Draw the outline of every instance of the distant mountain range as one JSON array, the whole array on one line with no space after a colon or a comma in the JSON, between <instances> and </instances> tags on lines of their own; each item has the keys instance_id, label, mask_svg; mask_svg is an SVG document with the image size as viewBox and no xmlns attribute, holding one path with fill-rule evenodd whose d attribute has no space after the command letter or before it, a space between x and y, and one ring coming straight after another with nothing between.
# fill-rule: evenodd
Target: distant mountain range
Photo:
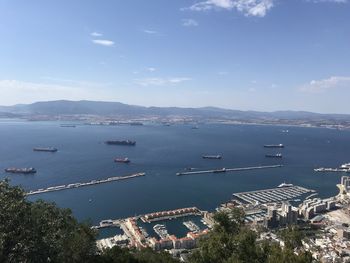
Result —
<instances>
[{"instance_id":1,"label":"distant mountain range","mask_svg":"<svg viewBox=\"0 0 350 263\"><path fill-rule=\"evenodd\" d=\"M347 121L350 120L350 115L344 114L323 114L301 111L281 111L269 112L245 111L225 109L213 107L191 108L169 107L147 107L130 105L117 102L85 101L86 100L78 101L58 100L54 101L38 102L30 104L20 104L12 106L0 106L0 117L30 116L39 115L57 116L62 115L88 115L111 116L140 117L149 117L153 116L162 117L176 116L201 118L210 119L221 118L219 119L244 120L252 119L269 120L274 119L295 120L299 119L304 120L310 119L315 120L331 119L340 121L343 120Z\"/></svg>"}]
</instances>

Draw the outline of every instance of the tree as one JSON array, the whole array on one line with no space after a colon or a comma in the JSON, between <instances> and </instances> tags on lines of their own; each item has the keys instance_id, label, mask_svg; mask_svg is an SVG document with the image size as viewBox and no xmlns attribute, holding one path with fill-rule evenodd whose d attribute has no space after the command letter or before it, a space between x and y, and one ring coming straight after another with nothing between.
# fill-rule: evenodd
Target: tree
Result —
<instances>
[{"instance_id":1,"label":"tree","mask_svg":"<svg viewBox=\"0 0 350 263\"><path fill-rule=\"evenodd\" d=\"M274 243L270 244L266 241L258 242L256 233L243 225L244 219L244 213L240 209L235 209L230 214L219 212L213 217L217 223L207 237L203 238L200 243L199 248L194 252L190 258L190 263L209 263L213 262L218 263L287 263L312 263L312 258L310 254L305 252L301 252L297 256L292 248L288 247L282 249L278 244ZM293 244L299 244L299 235L296 229L292 236Z\"/></svg>"},{"instance_id":2,"label":"tree","mask_svg":"<svg viewBox=\"0 0 350 263\"><path fill-rule=\"evenodd\" d=\"M8 181L2 181L0 184L0 262L33 262L37 263L44 262L86 262L90 257L96 253L96 249L95 240L96 234L86 223L78 223L69 209L60 209L55 204L42 201L37 201L33 203L26 200L24 191L17 187L10 187Z\"/></svg>"}]
</instances>

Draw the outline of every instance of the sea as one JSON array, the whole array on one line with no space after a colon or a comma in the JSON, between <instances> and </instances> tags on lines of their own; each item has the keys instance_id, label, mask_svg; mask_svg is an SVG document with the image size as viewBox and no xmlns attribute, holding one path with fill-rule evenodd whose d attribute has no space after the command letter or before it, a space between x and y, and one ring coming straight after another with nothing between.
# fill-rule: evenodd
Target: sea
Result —
<instances>
[{"instance_id":1,"label":"sea","mask_svg":"<svg viewBox=\"0 0 350 263\"><path fill-rule=\"evenodd\" d=\"M28 197L29 200L41 199L52 202L63 208L70 208L77 219L95 224L104 219L116 219L153 212L195 206L203 210L213 211L221 203L230 200L233 193L275 187L284 182L316 190L320 197L329 197L338 194L336 185L344 173L317 173L312 170L318 167L338 167L342 164L350 161L350 131L334 129L257 125L201 124L195 130L192 125L180 124L168 126L157 124L148 124L141 126L118 125L114 126L93 126L75 122L76 127L61 127L65 122L39 122L3 119L0 123L0 179L8 178L11 184L23 187L26 191L72 183L83 182L115 176L122 176L145 171L146 176L133 179L37 195ZM187 168L194 168L199 170L241 167L282 164L281 168L224 173L176 176L180 172ZM6 174L4 169L9 167L34 167L38 172L32 175ZM105 140L120 140L128 139L136 141L136 146L105 145ZM33 151L33 147L55 147L59 150L55 153ZM219 160L202 159L203 154L220 154L223 158ZM266 149L263 144L285 144L284 149ZM115 157L128 157L132 163L126 164L113 162ZM265 154L276 153L283 153L283 159L266 158Z\"/></svg>"}]
</instances>

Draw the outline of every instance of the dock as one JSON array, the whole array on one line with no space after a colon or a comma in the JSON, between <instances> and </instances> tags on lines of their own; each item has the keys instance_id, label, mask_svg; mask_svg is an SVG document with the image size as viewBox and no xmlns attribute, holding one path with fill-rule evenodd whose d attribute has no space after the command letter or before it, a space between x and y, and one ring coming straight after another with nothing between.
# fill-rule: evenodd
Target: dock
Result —
<instances>
[{"instance_id":1,"label":"dock","mask_svg":"<svg viewBox=\"0 0 350 263\"><path fill-rule=\"evenodd\" d=\"M45 193L65 190L89 186L117 181L125 180L139 177L144 176L145 176L145 173L138 173L134 174L125 176L118 176L106 178L107 179L93 180L88 182L78 183L74 183L66 185L52 186L47 188L43 188L36 190L32 190L26 193L27 196Z\"/></svg>"},{"instance_id":2,"label":"dock","mask_svg":"<svg viewBox=\"0 0 350 263\"><path fill-rule=\"evenodd\" d=\"M310 189L305 188L300 186L287 186L283 187L280 187L269 189L237 193L233 194L233 196L236 200L241 201L245 203L252 204L258 204L274 203L283 201L287 201L295 199L305 194L310 193L315 193L315 191Z\"/></svg>"},{"instance_id":3,"label":"dock","mask_svg":"<svg viewBox=\"0 0 350 263\"><path fill-rule=\"evenodd\" d=\"M245 171L253 170L266 169L279 168L284 166L282 165L278 164L280 165L276 165L258 166L247 167L233 168L225 168L209 170L195 171L186 172L182 172L176 173L177 176L188 175L202 174L215 173L224 173L228 172Z\"/></svg>"}]
</instances>

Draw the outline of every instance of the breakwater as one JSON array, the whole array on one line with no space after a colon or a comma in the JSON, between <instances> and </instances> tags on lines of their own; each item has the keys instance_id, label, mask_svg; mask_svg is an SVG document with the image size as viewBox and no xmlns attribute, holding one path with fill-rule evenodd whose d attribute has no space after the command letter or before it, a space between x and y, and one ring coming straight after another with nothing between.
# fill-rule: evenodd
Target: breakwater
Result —
<instances>
[{"instance_id":1,"label":"breakwater","mask_svg":"<svg viewBox=\"0 0 350 263\"><path fill-rule=\"evenodd\" d=\"M107 179L94 180L87 182L67 184L67 185L52 186L47 188L43 188L36 190L32 190L26 193L27 196L32 195L51 192L55 191L59 191L77 188L82 187L90 186L100 184L124 180L145 176L145 173L138 173L134 174L125 176L118 176L106 178Z\"/></svg>"}]
</instances>

